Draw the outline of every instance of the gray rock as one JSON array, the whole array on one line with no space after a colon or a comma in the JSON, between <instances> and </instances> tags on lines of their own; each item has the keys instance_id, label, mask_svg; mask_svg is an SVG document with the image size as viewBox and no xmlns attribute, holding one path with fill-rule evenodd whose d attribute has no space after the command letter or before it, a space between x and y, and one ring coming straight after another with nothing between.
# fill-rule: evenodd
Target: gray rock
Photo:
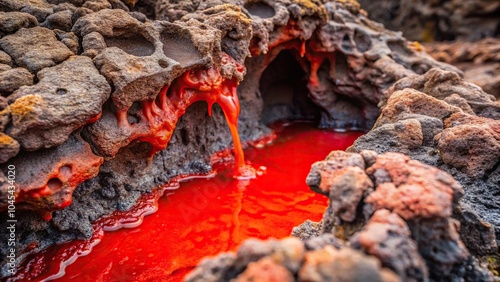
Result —
<instances>
[{"instance_id":1,"label":"gray rock","mask_svg":"<svg viewBox=\"0 0 500 282\"><path fill-rule=\"evenodd\" d=\"M36 85L23 87L18 90L10 96L12 117L12 126L9 130L10 134L20 142L22 147L27 150L34 150L56 146L62 144L74 130L87 123L101 113L103 105L110 93L110 88L104 77L100 75L89 58L81 56L74 56L57 66L40 71L37 76L39 81Z\"/></svg>"},{"instance_id":2,"label":"gray rock","mask_svg":"<svg viewBox=\"0 0 500 282\"><path fill-rule=\"evenodd\" d=\"M72 27L72 18L73 12L69 10L64 10L49 15L45 20L45 21L40 24L40 26L45 27L51 29L57 29L65 31L70 31Z\"/></svg>"},{"instance_id":3,"label":"gray rock","mask_svg":"<svg viewBox=\"0 0 500 282\"><path fill-rule=\"evenodd\" d=\"M80 45L79 38L72 32L66 32L57 29L53 31L56 33L56 37L64 44L75 54L79 53Z\"/></svg>"},{"instance_id":4,"label":"gray rock","mask_svg":"<svg viewBox=\"0 0 500 282\"><path fill-rule=\"evenodd\" d=\"M13 58L16 64L27 68L30 72L35 73L44 68L53 66L63 61L73 54L64 44L58 41L55 35L51 30L41 27L35 27L33 28L23 28L19 30L14 34L6 36L0 39L0 47Z\"/></svg>"},{"instance_id":5,"label":"gray rock","mask_svg":"<svg viewBox=\"0 0 500 282\"><path fill-rule=\"evenodd\" d=\"M1 72L0 73L0 92L7 95L13 92L18 89L22 86L29 86L33 84L34 75L24 68L18 67L20 68L15 68Z\"/></svg>"}]
</instances>

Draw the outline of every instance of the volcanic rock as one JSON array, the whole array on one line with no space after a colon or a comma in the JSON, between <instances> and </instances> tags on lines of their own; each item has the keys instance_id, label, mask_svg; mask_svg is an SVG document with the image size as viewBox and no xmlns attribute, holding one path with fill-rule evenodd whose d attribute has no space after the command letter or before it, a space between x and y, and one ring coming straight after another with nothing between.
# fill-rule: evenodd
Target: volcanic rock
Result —
<instances>
[{"instance_id":1,"label":"volcanic rock","mask_svg":"<svg viewBox=\"0 0 500 282\"><path fill-rule=\"evenodd\" d=\"M0 64L10 66L12 66L13 62L12 63L12 58L6 53L0 50Z\"/></svg>"},{"instance_id":2,"label":"volcanic rock","mask_svg":"<svg viewBox=\"0 0 500 282\"><path fill-rule=\"evenodd\" d=\"M44 212L70 205L72 200L71 196L73 191L82 181L96 176L102 163L103 159L93 154L89 146L77 133L73 133L67 141L60 146L55 148L44 150L40 150L26 154L21 154L9 162L16 166L16 184L20 191L17 197L18 205L28 209L32 209ZM43 215L50 218L50 213Z\"/></svg>"},{"instance_id":3,"label":"volcanic rock","mask_svg":"<svg viewBox=\"0 0 500 282\"><path fill-rule=\"evenodd\" d=\"M27 69L23 68L14 68L0 72L0 93L8 95L18 89L22 86L29 86L33 84L33 80L34 76Z\"/></svg>"},{"instance_id":4,"label":"volcanic rock","mask_svg":"<svg viewBox=\"0 0 500 282\"><path fill-rule=\"evenodd\" d=\"M369 254L379 258L384 266L394 270L400 276L403 281L421 281L426 280L428 273L425 262L418 251L418 245L411 237L411 232L405 221L396 214L384 209L375 212L365 227L356 236L351 239L352 245L360 245Z\"/></svg>"},{"instance_id":5,"label":"volcanic rock","mask_svg":"<svg viewBox=\"0 0 500 282\"><path fill-rule=\"evenodd\" d=\"M261 281L256 279L260 278L266 281L377 281L401 281L393 272L380 266L380 262L375 258L349 248L337 248L330 245L323 246L321 249L305 251L303 242L292 238L288 238L280 241L273 240L265 241L259 241L252 239L245 241L235 254L222 254L215 258L202 261L198 267L186 277L186 281ZM265 280L274 278L278 280Z\"/></svg>"},{"instance_id":6,"label":"volcanic rock","mask_svg":"<svg viewBox=\"0 0 500 282\"><path fill-rule=\"evenodd\" d=\"M26 68L32 73L36 73L44 68L53 66L63 61L73 54L64 44L58 41L54 33L49 29L41 27L35 27L31 28L22 28L12 35L8 35L0 39L0 48L11 56L16 64Z\"/></svg>"},{"instance_id":7,"label":"volcanic rock","mask_svg":"<svg viewBox=\"0 0 500 282\"><path fill-rule=\"evenodd\" d=\"M354 165L349 167L357 170L372 182L373 189L366 190L364 195L349 203L344 195L350 195L348 191L336 194L331 190L329 196L330 202L321 222L321 233L331 234L341 239L350 239L352 247L359 248L380 259L383 265L393 270L404 280L418 281L448 279L455 277L474 277L474 279L488 279L488 273L477 265L460 238L458 224L452 215L460 210L459 201L464 192L460 184L450 175L436 168L411 159L399 153L387 153L379 155L372 151L363 151L360 155L369 164L364 171ZM356 178L346 178L341 188L356 193ZM349 169L333 170L337 175L350 175ZM345 218L345 209L353 211L348 219ZM341 154L329 154L339 156L339 163L345 162ZM488 244L495 245L494 240L490 235ZM338 202L345 203L342 209L337 208ZM323 162L335 162L335 158L329 158ZM313 166L310 174L317 174ZM308 231L304 230L298 234L304 234Z\"/></svg>"},{"instance_id":8,"label":"volcanic rock","mask_svg":"<svg viewBox=\"0 0 500 282\"><path fill-rule=\"evenodd\" d=\"M19 143L14 139L8 135L4 133L0 133L0 163L4 163L6 162L11 158L18 154L20 147Z\"/></svg>"},{"instance_id":9,"label":"volcanic rock","mask_svg":"<svg viewBox=\"0 0 500 282\"><path fill-rule=\"evenodd\" d=\"M404 153L417 160L436 166L453 175L463 186L465 193L461 201L459 209L455 211L455 217L461 220L464 228L475 232L462 232L461 236L470 251L482 255L496 253L499 243L500 223L497 219L499 215L498 181L495 177L500 158L498 154L498 122L500 111L499 103L494 97L485 93L475 85L465 82L454 74L444 71L435 69L422 76L414 76L402 79L387 90L381 103L382 111L374 129L357 140L347 151L360 152L365 149L372 149L380 153L392 151ZM413 148L401 146L401 142L408 139L413 133L409 130L399 134L383 129L389 127L393 127L406 120L409 116L418 118L422 126L424 141L422 146ZM414 89L422 92L418 94L429 102L422 103L416 98ZM415 102L409 100L405 105L398 102L414 96ZM439 105L439 108L428 110ZM478 233L481 240L477 240ZM440 100L435 100L431 96ZM448 109L444 111L438 109Z\"/></svg>"},{"instance_id":10,"label":"volcanic rock","mask_svg":"<svg viewBox=\"0 0 500 282\"><path fill-rule=\"evenodd\" d=\"M24 177L18 191L44 189L47 193L42 202L32 193L20 192L18 208L30 210L19 214L18 262L29 253L38 251L52 244L91 236L91 222L118 209L125 210L131 207L142 193L147 193L180 174L208 173L210 156L217 151L229 147L231 138L224 117L228 116L234 124L238 121L237 105L241 106L238 130L243 141L255 139L270 131L265 125L278 120L305 119L319 120L319 126L339 130L372 128L379 114L378 104L383 98L383 92L399 79L437 68L461 74L457 68L430 58L419 44L409 42L396 32L391 32L369 19L355 1L302 1L297 0L261 1L140 1L119 1L5 0L0 3L1 19L10 19L0 40L0 68L6 80L2 92L9 104L0 111L1 131L13 139L2 158L8 161L1 168L15 162L26 171L40 171L36 177ZM406 150L413 150L421 144L430 147L434 137L443 127L441 119L413 113L390 131ZM355 213L348 203L359 202L372 189L368 178L361 173L366 165L361 161L358 169L349 167L342 181L358 180L348 202L338 201L332 211L346 210L343 219L350 220ZM59 156L71 156L76 153L68 144L78 143L89 163L76 165L82 176L50 181L60 167ZM463 92L452 91L466 100L475 113L485 117L495 116L495 108L489 98L470 86L482 99L472 100ZM43 169L29 163L26 155L44 156ZM339 190L325 175L324 194ZM50 218L48 212L54 210L54 218L47 223L36 212ZM362 222L356 216L353 230L360 230ZM451 87L458 82L452 75L447 75L451 81L445 87ZM229 114L223 100L231 102L234 108ZM20 151L14 156L15 141L20 144ZM37 77L31 81L23 67ZM216 94L221 107L213 106ZM454 106L464 102L453 99ZM411 137L404 136L406 131L412 131ZM23 77L11 75L23 71ZM0 249L3 258L7 249ZM264 261L259 267L268 267Z\"/></svg>"},{"instance_id":11,"label":"volcanic rock","mask_svg":"<svg viewBox=\"0 0 500 282\"><path fill-rule=\"evenodd\" d=\"M74 130L91 121L101 113L103 104L109 96L110 88L103 76L101 76L90 59L82 56L75 56L54 67L44 69L37 74L39 82L32 86L21 88L7 98L11 101L12 125L8 132L18 140L24 149L31 151L43 148L48 148L62 144Z\"/></svg>"},{"instance_id":12,"label":"volcanic rock","mask_svg":"<svg viewBox=\"0 0 500 282\"><path fill-rule=\"evenodd\" d=\"M496 120L460 113L456 113L447 118L444 123L445 127L443 131L435 137L440 155L444 163L448 164L466 173L469 177L476 178L481 177L490 172L497 166L500 160L500 120Z\"/></svg>"},{"instance_id":13,"label":"volcanic rock","mask_svg":"<svg viewBox=\"0 0 500 282\"><path fill-rule=\"evenodd\" d=\"M470 2L457 0L448 0L437 2L432 2L421 0L416 1L408 0L378 0L374 1L370 0L360 0L361 7L367 10L370 18L384 24L388 29L395 30L401 30L407 38L413 40L426 41L464 39L470 41L475 41L485 37L492 37L498 35L500 3L496 1L482 0Z\"/></svg>"},{"instance_id":14,"label":"volcanic rock","mask_svg":"<svg viewBox=\"0 0 500 282\"><path fill-rule=\"evenodd\" d=\"M464 79L481 87L487 93L493 94L498 99L500 96L500 39L496 38L486 38L476 42L467 42L462 40L454 42L436 42L424 44L427 52L437 60L453 64L460 68L464 73Z\"/></svg>"},{"instance_id":15,"label":"volcanic rock","mask_svg":"<svg viewBox=\"0 0 500 282\"><path fill-rule=\"evenodd\" d=\"M380 281L402 281L393 272L380 267L380 262L374 258L348 248L337 250L327 245L323 250L313 251L306 254L304 264L299 273L298 281L303 281Z\"/></svg>"},{"instance_id":16,"label":"volcanic rock","mask_svg":"<svg viewBox=\"0 0 500 282\"><path fill-rule=\"evenodd\" d=\"M443 100L448 97L455 94L466 100L467 102L477 115L495 118L499 117L500 108L499 103L494 96L486 93L479 87L471 83L466 82L455 73L438 69L433 69L420 76L413 76L402 79L397 82L384 93L384 98L381 102L381 107L385 107L386 101L392 96L395 91L402 90L406 88L412 88L424 93L437 99ZM426 112L421 113L426 115Z\"/></svg>"},{"instance_id":17,"label":"volcanic rock","mask_svg":"<svg viewBox=\"0 0 500 282\"><path fill-rule=\"evenodd\" d=\"M292 274L288 272L286 268L274 262L271 258L266 257L261 259L256 262L251 262L245 271L235 279L233 281L237 282L252 281L279 281L290 282L294 281Z\"/></svg>"},{"instance_id":18,"label":"volcanic rock","mask_svg":"<svg viewBox=\"0 0 500 282\"><path fill-rule=\"evenodd\" d=\"M24 28L33 27L38 25L38 21L35 17L27 13L17 12L6 13L4 12L0 12L0 36L4 36L8 34L13 33L20 29L20 28Z\"/></svg>"}]
</instances>

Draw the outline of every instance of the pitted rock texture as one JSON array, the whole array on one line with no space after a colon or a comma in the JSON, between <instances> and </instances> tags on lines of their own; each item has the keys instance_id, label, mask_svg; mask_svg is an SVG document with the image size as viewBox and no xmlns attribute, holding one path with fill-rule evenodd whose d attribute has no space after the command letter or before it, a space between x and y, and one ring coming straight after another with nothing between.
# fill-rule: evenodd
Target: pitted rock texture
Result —
<instances>
[{"instance_id":1,"label":"pitted rock texture","mask_svg":"<svg viewBox=\"0 0 500 282\"><path fill-rule=\"evenodd\" d=\"M361 252L345 247L337 247L333 244L327 243L316 248L310 248L307 243L294 238L287 238L280 241L275 240L263 241L252 239L245 241L235 254L231 253L222 254L215 258L202 261L197 268L186 277L185 281L300 281L401 281L392 271L381 267L380 261Z\"/></svg>"},{"instance_id":2,"label":"pitted rock texture","mask_svg":"<svg viewBox=\"0 0 500 282\"><path fill-rule=\"evenodd\" d=\"M59 65L44 69L37 73L38 83L32 86L24 86L8 97L11 111L12 125L6 132L19 141L23 149L30 151L57 146L62 144L72 132L95 119L100 115L103 105L109 96L111 89L106 80L95 68L92 60L84 56L73 56Z\"/></svg>"},{"instance_id":3,"label":"pitted rock texture","mask_svg":"<svg viewBox=\"0 0 500 282\"><path fill-rule=\"evenodd\" d=\"M460 212L462 208L459 202L465 190L450 174L398 153L379 154L366 150L359 153L333 152L323 161L313 164L307 181L313 191L319 187L329 187L329 205L321 221L317 224L309 223L294 229L294 233L302 237L303 234L325 234L350 243L350 247L364 252L379 259L384 267L391 269L404 281L438 281L460 279L475 281L488 281L492 278L487 270L483 269L469 252L460 238L460 224L451 216ZM487 244L491 246L490 252L495 252L497 247L494 237L489 236ZM360 181L370 183L370 189L364 189L359 186ZM360 161L348 163L346 159L359 159ZM350 168L360 172L353 177ZM345 195L360 195L358 198ZM346 210L350 214L346 218Z\"/></svg>"},{"instance_id":4,"label":"pitted rock texture","mask_svg":"<svg viewBox=\"0 0 500 282\"><path fill-rule=\"evenodd\" d=\"M382 23L389 29L402 31L405 36L411 40L428 41L436 41L462 39L469 41L475 41L487 37L494 37L499 35L500 31L500 3L496 1L483 0L473 1L449 0L440 1L410 0L360 0L361 7L368 12L371 19L375 20Z\"/></svg>"},{"instance_id":5,"label":"pitted rock texture","mask_svg":"<svg viewBox=\"0 0 500 282\"><path fill-rule=\"evenodd\" d=\"M448 63L453 64L461 69L464 73L464 79L481 87L486 92L500 98L500 38L487 38L476 42L457 41L452 43L444 42L436 42L424 44L427 52L437 60Z\"/></svg>"},{"instance_id":6,"label":"pitted rock texture","mask_svg":"<svg viewBox=\"0 0 500 282\"><path fill-rule=\"evenodd\" d=\"M44 68L53 66L63 61L73 54L62 42L58 41L53 31L39 26L31 28L22 28L13 34L5 36L0 39L0 47L13 58L14 61L18 66L27 68L31 73L36 73Z\"/></svg>"},{"instance_id":7,"label":"pitted rock texture","mask_svg":"<svg viewBox=\"0 0 500 282\"><path fill-rule=\"evenodd\" d=\"M434 137L443 162L461 170L467 174L470 178L488 177L489 172L493 171L498 164L500 159L500 120L495 120L462 113L456 113L444 120L444 125L445 129Z\"/></svg>"},{"instance_id":8,"label":"pitted rock texture","mask_svg":"<svg viewBox=\"0 0 500 282\"><path fill-rule=\"evenodd\" d=\"M464 194L459 203L458 208L453 210L453 217L462 222L460 235L467 248L476 256L488 256L498 253L500 230L499 214L500 206L499 190L500 186L499 169L500 158L498 146L498 124L500 112L499 102L492 96L485 93L478 87L464 81L451 73L435 69L421 76L415 76L402 79L387 90L381 103L381 114L374 127L371 131L357 140L347 151L354 152L362 152L366 149L372 149L379 153L390 152L400 152L424 163L435 166L451 174L463 186ZM395 191L393 187L388 186L379 191L385 192L376 197L374 192L367 200L373 203L385 202L395 208L394 203L388 200ZM408 146L408 140L415 140L415 130L403 126L410 120L418 121L417 134L424 136L420 146ZM442 221L434 228L448 229L450 225ZM399 202L401 197L397 196Z\"/></svg>"},{"instance_id":9,"label":"pitted rock texture","mask_svg":"<svg viewBox=\"0 0 500 282\"><path fill-rule=\"evenodd\" d=\"M380 259L383 264L391 268L400 276L402 281L423 281L429 276L425 262L418 252L418 245L415 241L411 239L411 232L404 220L395 213L382 209L375 212L370 220L360 233L358 233L356 238L351 239L353 245L360 245L367 253Z\"/></svg>"},{"instance_id":10,"label":"pitted rock texture","mask_svg":"<svg viewBox=\"0 0 500 282\"><path fill-rule=\"evenodd\" d=\"M0 126L3 136L0 151L3 170L10 163L17 163L19 170L40 172L36 178L17 183L19 209L36 210L46 218L54 217L48 224L34 211L23 211L18 219L22 227L17 244L18 260L51 244L90 236L92 221L117 209L128 210L140 195L182 173L201 173L209 171L209 155L230 145L230 136L219 108L214 107L212 119L207 118L207 106L194 101L206 100L212 107L214 93L231 93L234 104L236 86L240 105L239 130L242 140L255 139L270 131L263 125L282 119L316 119L320 126L338 130L371 128L380 112L377 106L385 90L399 79L438 68L461 74L457 68L434 60L418 44L408 42L398 33L389 31L367 18L355 1L280 0L247 2L242 0L181 1L55 0L5 0L0 3L1 36L0 41L0 76L7 81L0 82ZM83 165L81 176L64 176L64 166L80 168L78 157L83 155L94 161ZM46 156L47 161L33 164L24 160L28 154ZM66 147L78 135L80 151ZM363 192L353 194L352 198L357 199L371 188L360 181ZM59 152L71 161L61 165L55 152ZM411 121L404 125L418 132L418 122ZM482 116L492 115L492 108L481 108ZM27 192L40 189L49 193L44 195ZM434 126L434 121L420 122L422 126ZM414 147L420 141L416 141L408 140ZM78 223L67 220L78 217ZM475 104L471 108L477 111L479 106Z\"/></svg>"}]
</instances>

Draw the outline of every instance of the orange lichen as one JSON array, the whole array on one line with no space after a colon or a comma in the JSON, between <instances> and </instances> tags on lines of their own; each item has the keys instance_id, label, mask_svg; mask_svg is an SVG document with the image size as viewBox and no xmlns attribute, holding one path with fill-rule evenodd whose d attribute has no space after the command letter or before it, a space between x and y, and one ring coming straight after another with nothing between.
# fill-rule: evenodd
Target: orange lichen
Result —
<instances>
[{"instance_id":1,"label":"orange lichen","mask_svg":"<svg viewBox=\"0 0 500 282\"><path fill-rule=\"evenodd\" d=\"M0 132L0 144L4 144L4 145L13 143L15 140L11 137L8 135L4 133Z\"/></svg>"},{"instance_id":2,"label":"orange lichen","mask_svg":"<svg viewBox=\"0 0 500 282\"><path fill-rule=\"evenodd\" d=\"M416 52L422 52L426 49L417 41L412 41L414 42L408 42L408 47L412 50Z\"/></svg>"},{"instance_id":3,"label":"orange lichen","mask_svg":"<svg viewBox=\"0 0 500 282\"><path fill-rule=\"evenodd\" d=\"M235 160L238 170L238 176L252 176L245 168L244 156L237 129L238 116L240 111L240 106L236 89L239 83L236 78L227 79L221 75L221 68L229 64L236 66L236 70L242 74L245 70L244 66L238 63L227 54L223 54L221 61L221 67L212 67L207 69L199 68L191 70L185 73L171 84L164 87L155 100L143 101L140 115L141 121L137 124L130 124L127 118L127 109L117 111L118 125L123 129L131 132L129 142L136 140L150 143L152 148L148 156L152 157L157 152L166 148L174 131L177 121L185 112L189 106L198 101L207 101L209 116L212 112L213 103L219 104L224 113L233 139L235 154Z\"/></svg>"},{"instance_id":4,"label":"orange lichen","mask_svg":"<svg viewBox=\"0 0 500 282\"><path fill-rule=\"evenodd\" d=\"M328 19L328 14L322 2L318 0L295 0L291 2L293 2L303 8L304 10L303 14L307 16L317 15L322 21L326 22ZM348 1L350 2L354 2L359 6L356 1L350 0Z\"/></svg>"},{"instance_id":5,"label":"orange lichen","mask_svg":"<svg viewBox=\"0 0 500 282\"><path fill-rule=\"evenodd\" d=\"M41 96L37 95L26 95L16 100L15 102L10 105L11 113L14 116L18 116L20 117L27 116L32 113L35 108L40 108L40 107L44 102L43 98Z\"/></svg>"}]
</instances>

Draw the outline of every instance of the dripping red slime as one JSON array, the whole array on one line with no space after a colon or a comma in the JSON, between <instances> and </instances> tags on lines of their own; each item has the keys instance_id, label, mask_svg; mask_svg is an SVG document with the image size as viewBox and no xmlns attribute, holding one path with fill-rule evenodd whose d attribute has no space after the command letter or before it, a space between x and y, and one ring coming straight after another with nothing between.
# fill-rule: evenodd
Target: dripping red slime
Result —
<instances>
[{"instance_id":1,"label":"dripping red slime","mask_svg":"<svg viewBox=\"0 0 500 282\"><path fill-rule=\"evenodd\" d=\"M240 111L240 105L237 93L238 80L234 77L228 78L221 73L225 66L232 66L236 73L243 74L245 70L244 66L238 63L228 55L223 53L221 59L221 67L198 68L188 71L162 89L155 100L143 101L140 115L141 122L134 124L130 124L127 117L128 108L117 110L118 125L123 129L130 132L129 142L138 140L150 143L152 148L149 154L151 158L157 152L166 148L172 135L178 120L186 111L189 106L198 101L205 101L208 105L208 113L211 117L213 104L217 103L221 108L224 114L233 139L235 163L235 177L250 178L254 177L251 170L245 166L244 156L238 132L238 118Z\"/></svg>"}]
</instances>

